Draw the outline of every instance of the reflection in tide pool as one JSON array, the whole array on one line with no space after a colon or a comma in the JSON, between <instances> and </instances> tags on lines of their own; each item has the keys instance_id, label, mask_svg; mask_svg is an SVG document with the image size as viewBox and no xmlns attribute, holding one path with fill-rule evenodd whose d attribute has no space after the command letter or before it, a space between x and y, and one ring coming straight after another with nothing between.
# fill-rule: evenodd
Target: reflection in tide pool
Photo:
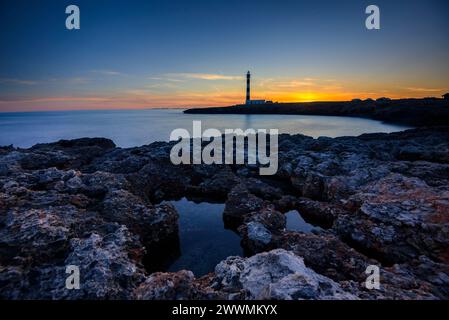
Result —
<instances>
[{"instance_id":1,"label":"reflection in tide pool","mask_svg":"<svg viewBox=\"0 0 449 320\"><path fill-rule=\"evenodd\" d=\"M175 207L179 214L179 232L180 256L172 262L166 271L173 272L185 269L190 270L198 277L213 271L216 265L229 256L243 256L243 251L240 245L240 237L232 231L225 229L222 216L224 208L224 204L209 203L207 202L195 203L184 198L178 201L170 201Z\"/></svg>"},{"instance_id":2,"label":"reflection in tide pool","mask_svg":"<svg viewBox=\"0 0 449 320\"><path fill-rule=\"evenodd\" d=\"M297 231L306 233L310 233L313 231L317 231L321 230L321 228L308 223L303 219L300 213L296 210L291 210L293 211L290 211L285 214L287 221L286 230L291 231Z\"/></svg>"}]
</instances>

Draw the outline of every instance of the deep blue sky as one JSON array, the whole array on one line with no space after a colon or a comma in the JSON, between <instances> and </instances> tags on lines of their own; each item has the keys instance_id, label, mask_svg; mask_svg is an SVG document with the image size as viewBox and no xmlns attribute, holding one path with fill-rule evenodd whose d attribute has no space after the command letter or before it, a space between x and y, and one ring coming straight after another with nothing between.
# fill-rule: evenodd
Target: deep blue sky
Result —
<instances>
[{"instance_id":1,"label":"deep blue sky","mask_svg":"<svg viewBox=\"0 0 449 320\"><path fill-rule=\"evenodd\" d=\"M240 78L248 69L253 70L256 93L267 98L308 100L370 95L411 96L440 95L449 85L449 2L444 0L356 1L298 1L203 1L45 0L38 1L2 0L0 6L0 40L2 44L0 64L0 110L70 108L172 106L196 104L225 104L238 99L243 83ZM364 27L365 9L368 4L377 4L381 10L381 31L369 31ZM81 12L81 31L65 30L65 7L71 4L79 5Z\"/></svg>"}]
</instances>

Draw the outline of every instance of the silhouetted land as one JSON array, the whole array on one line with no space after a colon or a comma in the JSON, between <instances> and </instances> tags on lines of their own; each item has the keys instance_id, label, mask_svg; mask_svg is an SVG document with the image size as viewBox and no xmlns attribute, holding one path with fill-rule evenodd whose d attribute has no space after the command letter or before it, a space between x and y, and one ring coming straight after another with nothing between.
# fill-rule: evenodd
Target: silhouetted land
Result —
<instances>
[{"instance_id":1,"label":"silhouetted land","mask_svg":"<svg viewBox=\"0 0 449 320\"><path fill-rule=\"evenodd\" d=\"M261 105L238 105L226 107L197 108L185 110L184 113L195 114L282 114L330 116L340 116L361 117L384 121L385 122L416 126L449 125L449 101L441 99L431 98L433 99L406 99L383 101L366 100L362 101L338 102L321 102L299 103L277 103Z\"/></svg>"}]
</instances>

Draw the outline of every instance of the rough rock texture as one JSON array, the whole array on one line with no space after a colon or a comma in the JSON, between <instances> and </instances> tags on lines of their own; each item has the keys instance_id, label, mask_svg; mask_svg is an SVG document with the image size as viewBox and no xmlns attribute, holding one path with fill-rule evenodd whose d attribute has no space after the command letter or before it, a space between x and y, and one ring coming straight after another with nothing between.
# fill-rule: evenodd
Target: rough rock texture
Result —
<instances>
[{"instance_id":1,"label":"rough rock texture","mask_svg":"<svg viewBox=\"0 0 449 320\"><path fill-rule=\"evenodd\" d=\"M224 299L225 295L221 294L208 286L203 284L202 281L195 279L194 274L190 271L182 270L175 273L155 273L148 277L135 291L135 298L141 300L172 300L215 299L219 298Z\"/></svg>"},{"instance_id":2,"label":"rough rock texture","mask_svg":"<svg viewBox=\"0 0 449 320\"><path fill-rule=\"evenodd\" d=\"M291 252L281 249L277 249L272 251L256 255L249 258L231 257L217 265L215 271L214 287L222 291L229 293L233 298L262 300L266 299L287 300L312 299L356 299L357 297L343 290L337 283L326 277L318 274L306 267L302 259Z\"/></svg>"},{"instance_id":3,"label":"rough rock texture","mask_svg":"<svg viewBox=\"0 0 449 320\"><path fill-rule=\"evenodd\" d=\"M369 134L358 137L324 138L314 139L300 135L279 137L279 170L274 177L259 177L257 166L233 165L172 165L168 156L173 143L159 143L128 149L117 148L107 139L82 139L37 145L28 149L0 146L0 298L11 299L367 299L449 299L449 127L434 127L389 134ZM231 257L220 263L209 275L196 279L189 270L172 273L150 273L143 258L155 260L166 242L178 235L178 214L171 204L159 204L163 200L174 200L182 197L222 199L226 204L223 216L227 226L240 234L247 258ZM320 230L313 233L287 231L284 213L296 209L307 222L320 226ZM80 265L82 290L65 290L66 270L67 265ZM368 290L365 286L368 265L380 266L380 290Z\"/></svg>"},{"instance_id":4,"label":"rough rock texture","mask_svg":"<svg viewBox=\"0 0 449 320\"><path fill-rule=\"evenodd\" d=\"M60 299L64 298L109 299L129 299L135 287L145 279L145 272L141 264L142 257L145 253L145 247L162 240L177 232L177 213L171 205L154 205L132 194L131 185L123 175L99 171L87 173L78 170L80 165L88 165L90 160L110 150L102 146L113 146L112 142L102 139L83 139L75 141L36 146L27 150L13 150L0 156L1 166L8 171L0 176L0 294L3 298L27 299ZM66 268L69 264L80 266L82 290L65 290ZM68 161L60 166L73 166L78 169L60 169L53 167L53 154ZM27 162L35 157L34 150L38 150L38 162ZM39 168L34 170L24 170L23 163L28 168Z\"/></svg>"},{"instance_id":5,"label":"rough rock texture","mask_svg":"<svg viewBox=\"0 0 449 320\"><path fill-rule=\"evenodd\" d=\"M423 254L437 261L448 263L449 235L449 191L444 188L432 187L426 184L423 180L413 177L407 177L395 173L364 186L360 192L350 198L346 206L352 209L353 215L340 215L335 224L335 229L337 233L359 247L372 252L387 263L393 263L406 262Z\"/></svg>"}]
</instances>

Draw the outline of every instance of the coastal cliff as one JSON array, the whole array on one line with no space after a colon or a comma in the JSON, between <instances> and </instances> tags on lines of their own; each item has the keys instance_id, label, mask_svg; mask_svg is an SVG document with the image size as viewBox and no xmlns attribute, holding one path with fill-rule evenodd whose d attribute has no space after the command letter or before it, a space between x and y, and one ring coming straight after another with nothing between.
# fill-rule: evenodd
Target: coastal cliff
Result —
<instances>
[{"instance_id":1,"label":"coastal cliff","mask_svg":"<svg viewBox=\"0 0 449 320\"><path fill-rule=\"evenodd\" d=\"M366 134L358 137L324 138L315 139L300 135L280 135L279 140L279 171L275 176L261 178L256 167L241 165L173 165L168 157L173 143L159 142L140 147L121 149L108 139L82 139L35 145L28 149L0 147L0 298L5 299L449 299L449 127L435 127L388 134ZM227 225L240 235L247 257L230 257L218 264L213 272L198 279L188 270L173 273L149 272L145 262L158 259L156 248L178 232L178 211L168 202L183 197L221 199L226 203L223 218ZM312 234L285 230L285 213L293 208L321 227ZM65 290L66 265L80 265L82 280L82 290ZM382 272L380 290L365 289L366 267L377 264Z\"/></svg>"}]
</instances>

